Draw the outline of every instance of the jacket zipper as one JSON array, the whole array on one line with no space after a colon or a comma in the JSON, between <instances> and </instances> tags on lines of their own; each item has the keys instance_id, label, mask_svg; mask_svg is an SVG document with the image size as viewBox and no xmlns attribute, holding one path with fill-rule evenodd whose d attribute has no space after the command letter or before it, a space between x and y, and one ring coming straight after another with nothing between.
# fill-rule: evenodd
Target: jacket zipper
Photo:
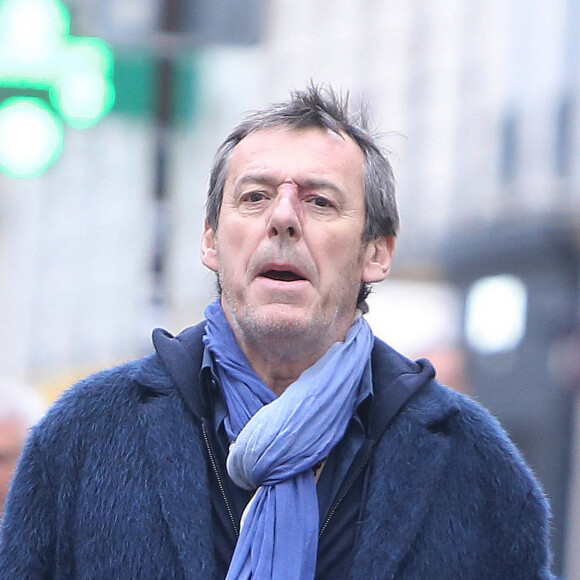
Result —
<instances>
[{"instance_id":1,"label":"jacket zipper","mask_svg":"<svg viewBox=\"0 0 580 580\"><path fill-rule=\"evenodd\" d=\"M205 419L202 422L202 431L204 440L208 453L214 474L215 474L221 494L225 503L227 511L235 533L236 537L239 537L239 531L234 518L232 509L226 494L225 490L210 444L205 424Z\"/></svg>"},{"instance_id":2,"label":"jacket zipper","mask_svg":"<svg viewBox=\"0 0 580 580\"><path fill-rule=\"evenodd\" d=\"M319 538L323 535L336 511L341 503L344 499L354 484L354 483L366 465L373 449L370 445L364 458L359 467L342 492L333 505L321 529L319 534Z\"/></svg>"}]
</instances>

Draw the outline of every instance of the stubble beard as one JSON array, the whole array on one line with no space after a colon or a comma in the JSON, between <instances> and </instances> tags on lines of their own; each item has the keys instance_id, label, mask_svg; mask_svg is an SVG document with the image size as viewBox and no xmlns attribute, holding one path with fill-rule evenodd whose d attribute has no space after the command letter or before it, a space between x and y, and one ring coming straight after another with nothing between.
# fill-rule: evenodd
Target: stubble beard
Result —
<instances>
[{"instance_id":1,"label":"stubble beard","mask_svg":"<svg viewBox=\"0 0 580 580\"><path fill-rule=\"evenodd\" d=\"M226 286L222 288L222 302L230 314L230 322L236 336L248 344L261 345L273 348L279 343L286 348L290 347L296 341L303 343L319 340L330 324L318 309L309 316L302 311L298 317L289 315L284 317L276 316L276 309L289 308L285 305L273 303L270 307L254 306L249 304L240 296L234 296L234 291Z\"/></svg>"},{"instance_id":2,"label":"stubble beard","mask_svg":"<svg viewBox=\"0 0 580 580\"><path fill-rule=\"evenodd\" d=\"M300 312L298 316L287 316L283 318L269 315L266 308L252 306L230 286L220 282L222 302L233 331L242 348L244 344L256 350L267 350L269 355L286 359L299 359L306 353L320 352L320 357L334 342L344 339L344 335L352 323L350 316L354 317L356 298L359 286L351 288L342 284L333 290L333 296L353 295L351 300L336 300L336 304L332 310L327 310L324 304L318 304L315 309ZM340 323L346 319L348 323L346 329L339 329ZM220 281L224 280L223 272L219 272ZM278 306L274 302L269 309L274 309ZM279 308L288 308L284 304L280 304Z\"/></svg>"}]
</instances>

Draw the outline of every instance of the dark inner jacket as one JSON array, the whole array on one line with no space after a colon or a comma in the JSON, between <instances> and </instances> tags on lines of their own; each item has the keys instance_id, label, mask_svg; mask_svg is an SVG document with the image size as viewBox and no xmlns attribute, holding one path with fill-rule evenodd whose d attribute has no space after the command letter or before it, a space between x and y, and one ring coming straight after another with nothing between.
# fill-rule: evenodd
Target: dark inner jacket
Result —
<instances>
[{"instance_id":1,"label":"dark inner jacket","mask_svg":"<svg viewBox=\"0 0 580 580\"><path fill-rule=\"evenodd\" d=\"M347 576L352 562L353 548L357 532L357 522L361 521L362 498L365 492L373 444L399 411L419 387L434 377L434 370L427 361L421 361L422 381L413 380L406 384L400 384L398 389L378 391L374 397L368 397L358 406L357 415L364 428L365 435L353 458L348 458L349 464L341 482L319 481L319 493L332 494L326 512L320 514L320 524L316 580L333 579ZM215 554L219 578L225 578L238 536L243 511L251 497L252 493L238 487L230 478L225 467L229 443L223 426L217 429L214 414L221 390L209 368L201 368L200 384L202 388L200 401L187 396L188 404L195 415L196 408L192 407L201 402L202 424L209 478ZM199 339L198 333L186 331L174 339L162 330L155 330L154 335L154 344L168 370L181 390L187 392L195 381L190 372L200 373L199 369L192 368L188 354ZM342 453L347 439L353 436L354 418L343 439L329 455L324 469L333 472L333 465L345 460Z\"/></svg>"}]
</instances>

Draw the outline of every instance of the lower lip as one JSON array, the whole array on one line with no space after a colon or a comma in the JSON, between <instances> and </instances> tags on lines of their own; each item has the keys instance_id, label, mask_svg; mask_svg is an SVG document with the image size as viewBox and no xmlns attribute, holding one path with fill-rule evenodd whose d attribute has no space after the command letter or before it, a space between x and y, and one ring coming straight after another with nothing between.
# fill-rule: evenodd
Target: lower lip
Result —
<instances>
[{"instance_id":1,"label":"lower lip","mask_svg":"<svg viewBox=\"0 0 580 580\"><path fill-rule=\"evenodd\" d=\"M266 288L277 291L300 291L307 287L310 283L306 280L301 280L287 281L277 280L263 276L259 276L256 280L260 285Z\"/></svg>"}]
</instances>

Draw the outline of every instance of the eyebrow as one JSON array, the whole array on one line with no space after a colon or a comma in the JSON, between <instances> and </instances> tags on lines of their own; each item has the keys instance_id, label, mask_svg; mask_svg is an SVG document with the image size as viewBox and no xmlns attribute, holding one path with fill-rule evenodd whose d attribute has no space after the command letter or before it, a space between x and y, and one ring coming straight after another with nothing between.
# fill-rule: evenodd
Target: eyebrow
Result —
<instances>
[{"instance_id":1,"label":"eyebrow","mask_svg":"<svg viewBox=\"0 0 580 580\"><path fill-rule=\"evenodd\" d=\"M278 179L267 173L252 173L241 176L235 183L235 189L238 190L241 186L253 183L267 185L273 187L277 187L279 184ZM327 189L341 195L343 194L343 190L337 185L331 181L324 179L312 178L308 178L297 184L299 188L314 189L316 190Z\"/></svg>"},{"instance_id":2,"label":"eyebrow","mask_svg":"<svg viewBox=\"0 0 580 580\"><path fill-rule=\"evenodd\" d=\"M327 189L339 194L343 194L343 190L337 185L331 181L323 179L311 178L307 178L300 186L302 187L319 190L320 189Z\"/></svg>"},{"instance_id":3,"label":"eyebrow","mask_svg":"<svg viewBox=\"0 0 580 580\"><path fill-rule=\"evenodd\" d=\"M237 179L234 185L234 189L238 190L241 186L254 183L268 185L274 187L277 180L272 176L266 173L249 173L251 174L246 174Z\"/></svg>"}]
</instances>

